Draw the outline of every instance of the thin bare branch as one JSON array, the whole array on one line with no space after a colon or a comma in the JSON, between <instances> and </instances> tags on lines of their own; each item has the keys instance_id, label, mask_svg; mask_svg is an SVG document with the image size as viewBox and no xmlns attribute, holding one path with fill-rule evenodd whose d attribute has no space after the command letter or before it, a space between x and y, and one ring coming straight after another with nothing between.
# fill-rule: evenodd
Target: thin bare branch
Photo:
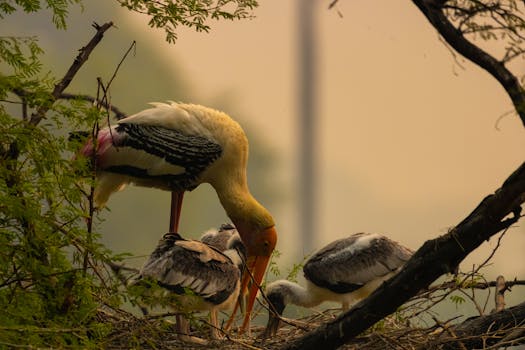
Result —
<instances>
[{"instance_id":1,"label":"thin bare branch","mask_svg":"<svg viewBox=\"0 0 525 350\"><path fill-rule=\"evenodd\" d=\"M78 54L73 63L62 79L56 84L51 95L51 100L47 103L42 105L32 114L29 123L36 126L45 116L45 115L52 105L59 97L69 85L79 70L88 59L91 53L102 39L104 34L113 24L111 21L100 26L94 22L93 26L98 31L88 43L88 44L80 49Z\"/></svg>"},{"instance_id":2,"label":"thin bare branch","mask_svg":"<svg viewBox=\"0 0 525 350\"><path fill-rule=\"evenodd\" d=\"M444 39L458 52L465 57L491 74L503 87L511 99L516 110L524 126L525 126L525 94L517 78L505 67L504 63L496 59L491 55L466 39L460 30L456 28L444 12L444 3L437 0L413 0L413 2L421 11Z\"/></svg>"},{"instance_id":3,"label":"thin bare branch","mask_svg":"<svg viewBox=\"0 0 525 350\"><path fill-rule=\"evenodd\" d=\"M96 103L98 102L95 97L87 95L82 94L78 94L62 93L59 97L59 99L72 100L82 100L87 101L92 103ZM116 115L114 116L118 119L122 119L126 117L127 113L123 112L120 108L112 104L108 104L103 102L102 105L104 108L108 109Z\"/></svg>"}]
</instances>

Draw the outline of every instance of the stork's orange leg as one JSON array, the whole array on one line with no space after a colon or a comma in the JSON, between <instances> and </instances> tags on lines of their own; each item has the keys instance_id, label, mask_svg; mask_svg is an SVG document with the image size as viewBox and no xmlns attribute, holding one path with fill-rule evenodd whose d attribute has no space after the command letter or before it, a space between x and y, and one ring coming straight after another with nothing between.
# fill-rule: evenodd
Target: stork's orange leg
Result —
<instances>
[{"instance_id":1,"label":"stork's orange leg","mask_svg":"<svg viewBox=\"0 0 525 350\"><path fill-rule=\"evenodd\" d=\"M180 217L184 192L177 192L173 191L172 193L171 200L171 206L170 219L169 232L176 233L178 233L178 229L180 220Z\"/></svg>"}]
</instances>

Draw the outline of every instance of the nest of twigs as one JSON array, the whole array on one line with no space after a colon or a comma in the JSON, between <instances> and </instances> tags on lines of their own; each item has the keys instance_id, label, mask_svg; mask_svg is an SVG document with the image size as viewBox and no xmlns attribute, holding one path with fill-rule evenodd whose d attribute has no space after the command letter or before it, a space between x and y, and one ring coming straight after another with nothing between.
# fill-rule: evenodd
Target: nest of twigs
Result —
<instances>
[{"instance_id":1,"label":"nest of twigs","mask_svg":"<svg viewBox=\"0 0 525 350\"><path fill-rule=\"evenodd\" d=\"M205 317L194 319L192 323L192 336L203 341L194 342L181 339L177 333L173 315L153 316L138 316L119 310L102 309L98 314L99 321L111 325L112 330L107 337L103 348L110 349L128 349L132 348L151 349L280 349L286 344L301 337L322 324L336 318L340 311L332 309L297 319L285 319L277 334L269 339L263 339L259 336L264 331L264 326L253 326L248 334L239 334L235 331L225 332L221 340L210 340L208 324ZM384 319L381 325L377 325L341 348L342 349L369 349L373 350L394 349L416 349L435 337L436 332L432 332L427 329L418 329L402 323L393 316Z\"/></svg>"},{"instance_id":2,"label":"nest of twigs","mask_svg":"<svg viewBox=\"0 0 525 350\"><path fill-rule=\"evenodd\" d=\"M455 300L452 293L460 291L462 286L471 290L471 294L459 294L468 297L481 313L485 315L489 292L485 303L485 307L481 307L474 296L473 289L485 289L495 283L483 281L479 282L474 281L475 272L458 281L447 281L423 291L415 296L395 313L383 319L363 333L347 342L341 349L357 349L361 350L406 349L428 350L441 349L467 349L472 344L480 344L483 349L494 349L503 346L525 343L525 321L521 318L515 320L511 311L511 321L498 327L491 323L487 329L482 329L482 334L469 334L453 326L461 316L456 316L446 321L439 321L433 307L449 299ZM101 347L108 349L270 349L281 349L325 323L332 321L341 313L341 309L330 309L295 319L283 319L278 334L268 339L260 338L265 326L253 325L248 333L239 333L235 330L225 331L221 330L223 338L219 340L210 340L210 326L207 316L203 314L190 315L191 327L191 336L199 341L195 342L184 339L177 332L174 313L150 315L151 310L141 310L146 316L138 316L120 309L106 307L98 310L97 317L99 322L110 328ZM269 312L264 302L255 307L253 315L263 315ZM505 284L505 288L514 284L522 284L522 281L515 281ZM463 284L470 276L474 280L468 285ZM481 343L473 343L473 339L481 340Z\"/></svg>"}]
</instances>

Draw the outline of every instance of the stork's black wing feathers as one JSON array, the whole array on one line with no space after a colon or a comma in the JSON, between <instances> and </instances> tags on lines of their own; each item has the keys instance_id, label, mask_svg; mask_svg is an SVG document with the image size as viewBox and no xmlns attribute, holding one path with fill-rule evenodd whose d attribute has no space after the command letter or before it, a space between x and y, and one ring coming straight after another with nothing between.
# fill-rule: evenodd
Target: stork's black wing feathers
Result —
<instances>
[{"instance_id":1,"label":"stork's black wing feathers","mask_svg":"<svg viewBox=\"0 0 525 350\"><path fill-rule=\"evenodd\" d=\"M128 147L145 152L165 160L167 163L184 168L184 172L177 174L150 175L147 170L127 165L116 165L104 170L146 179L154 179L170 184L172 190L192 189L194 181L207 167L222 155L222 146L202 136L185 134L177 130L158 126L129 123L119 123L115 130L119 133L124 133L127 137L120 138L118 143L114 144L115 147Z\"/></svg>"},{"instance_id":2,"label":"stork's black wing feathers","mask_svg":"<svg viewBox=\"0 0 525 350\"><path fill-rule=\"evenodd\" d=\"M303 269L305 277L317 286L322 287L337 293L348 293L358 289L375 279L386 275L400 268L410 257L412 252L398 243L380 235L357 234L346 238L334 241L317 252L307 261ZM368 240L367 244L357 240L363 238Z\"/></svg>"},{"instance_id":3,"label":"stork's black wing feathers","mask_svg":"<svg viewBox=\"0 0 525 350\"><path fill-rule=\"evenodd\" d=\"M202 136L184 134L180 131L159 126L146 125L130 123L120 123L117 127L117 132L123 132L127 133L128 137L124 139L122 146L127 146L146 151L159 157L164 158L170 163L188 168L193 167L204 168L219 157L223 149L219 145Z\"/></svg>"}]
</instances>

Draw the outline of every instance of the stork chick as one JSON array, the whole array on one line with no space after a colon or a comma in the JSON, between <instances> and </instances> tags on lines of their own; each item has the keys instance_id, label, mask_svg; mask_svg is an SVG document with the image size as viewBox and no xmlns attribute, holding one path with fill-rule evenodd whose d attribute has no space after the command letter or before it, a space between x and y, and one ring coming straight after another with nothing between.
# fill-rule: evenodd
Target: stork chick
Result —
<instances>
[{"instance_id":1,"label":"stork chick","mask_svg":"<svg viewBox=\"0 0 525 350\"><path fill-rule=\"evenodd\" d=\"M312 307L320 304L325 301L338 302L342 304L342 310L345 311L349 309L350 304L366 297L385 281L398 272L412 254L411 250L384 236L378 234L358 233L345 238L334 241L319 250L308 259L303 268L306 283L305 287L286 280L278 280L267 285L265 293L271 304L270 308L280 316L288 303L307 307ZM267 337L276 334L279 326L279 317L270 311L267 326L263 335Z\"/></svg>"},{"instance_id":2,"label":"stork chick","mask_svg":"<svg viewBox=\"0 0 525 350\"><path fill-rule=\"evenodd\" d=\"M223 253L200 241L184 239L176 233L166 233L142 268L139 278L152 280L165 290L173 301L172 307L178 312L210 311L211 335L213 339L219 338L217 314L219 310L231 309L239 296L242 264L245 258L244 247L238 234L232 235L226 244L226 249ZM177 323L178 331L182 334L189 335L189 323L180 316Z\"/></svg>"},{"instance_id":3,"label":"stork chick","mask_svg":"<svg viewBox=\"0 0 525 350\"><path fill-rule=\"evenodd\" d=\"M202 234L200 238L200 241L207 244L216 249L222 252L224 252L227 248L228 243L232 236L236 234L238 235L238 231L236 230L235 226L229 223L225 223L220 226L218 230L214 228L211 229Z\"/></svg>"}]
</instances>

